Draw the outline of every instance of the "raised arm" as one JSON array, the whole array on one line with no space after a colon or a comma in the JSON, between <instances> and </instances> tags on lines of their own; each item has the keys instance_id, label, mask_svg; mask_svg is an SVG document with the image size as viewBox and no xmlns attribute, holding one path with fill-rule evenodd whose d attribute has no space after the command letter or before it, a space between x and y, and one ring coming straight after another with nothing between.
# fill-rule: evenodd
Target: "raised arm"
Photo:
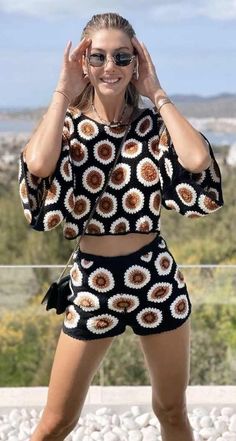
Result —
<instances>
[{"instance_id":1,"label":"raised arm","mask_svg":"<svg viewBox=\"0 0 236 441\"><path fill-rule=\"evenodd\" d=\"M82 67L82 58L83 54L90 43L90 39L83 39L73 51L70 56L71 40L67 45L64 51L64 55L62 67L58 83L47 111L44 115L38 126L33 133L29 141L23 150L26 163L30 172L36 176L41 177L46 177L52 175L54 171L60 155L62 134L65 117L68 105L74 98L82 92L88 82L88 78L84 77Z\"/></svg>"}]
</instances>

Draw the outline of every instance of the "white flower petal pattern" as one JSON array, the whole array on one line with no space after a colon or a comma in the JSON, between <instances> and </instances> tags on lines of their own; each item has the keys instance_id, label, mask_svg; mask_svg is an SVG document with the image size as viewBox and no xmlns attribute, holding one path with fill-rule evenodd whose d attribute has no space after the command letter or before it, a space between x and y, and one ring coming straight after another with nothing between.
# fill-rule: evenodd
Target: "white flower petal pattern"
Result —
<instances>
[{"instance_id":1,"label":"white flower petal pattern","mask_svg":"<svg viewBox=\"0 0 236 441\"><path fill-rule=\"evenodd\" d=\"M117 317L113 316L110 314L101 314L101 315L89 318L87 321L86 325L89 331L95 334L103 334L109 331L115 327L118 323L118 321Z\"/></svg>"},{"instance_id":2,"label":"white flower petal pattern","mask_svg":"<svg viewBox=\"0 0 236 441\"><path fill-rule=\"evenodd\" d=\"M184 183L182 184L178 184L176 187L176 191L180 199L185 205L190 206L194 205L197 199L197 194L195 190L192 185L186 184L188 183Z\"/></svg>"},{"instance_id":3,"label":"white flower petal pattern","mask_svg":"<svg viewBox=\"0 0 236 441\"><path fill-rule=\"evenodd\" d=\"M114 143L113 143L108 140L104 140L97 142L94 146L94 155L97 161L101 162L103 164L108 164L112 161L114 160L115 154L115 147Z\"/></svg>"},{"instance_id":4,"label":"white flower petal pattern","mask_svg":"<svg viewBox=\"0 0 236 441\"><path fill-rule=\"evenodd\" d=\"M75 309L73 305L70 305L66 308L64 322L65 327L70 329L72 328L76 328L80 319L80 315L79 314Z\"/></svg>"},{"instance_id":5,"label":"white flower petal pattern","mask_svg":"<svg viewBox=\"0 0 236 441\"><path fill-rule=\"evenodd\" d=\"M73 303L85 311L93 311L99 309L100 305L100 303L98 297L95 295L86 291L82 291L77 293L75 299L74 297Z\"/></svg>"},{"instance_id":6,"label":"white flower petal pattern","mask_svg":"<svg viewBox=\"0 0 236 441\"><path fill-rule=\"evenodd\" d=\"M136 227L137 231L146 232L152 231L153 223L150 217L146 215L139 218L136 223Z\"/></svg>"},{"instance_id":7,"label":"white flower petal pattern","mask_svg":"<svg viewBox=\"0 0 236 441\"><path fill-rule=\"evenodd\" d=\"M131 166L127 164L117 164L114 169L110 177L109 185L111 188L119 190L129 183L131 175Z\"/></svg>"},{"instance_id":8,"label":"white flower petal pattern","mask_svg":"<svg viewBox=\"0 0 236 441\"><path fill-rule=\"evenodd\" d=\"M116 294L108 299L108 305L109 309L114 311L117 312L125 312L129 313L136 309L139 305L140 303L138 297L133 295L127 294Z\"/></svg>"},{"instance_id":9,"label":"white flower petal pattern","mask_svg":"<svg viewBox=\"0 0 236 441\"><path fill-rule=\"evenodd\" d=\"M167 282L157 282L159 283L155 283L149 290L147 294L147 296L148 300L154 302L158 303L162 303L164 302L171 296L173 288L171 283Z\"/></svg>"},{"instance_id":10,"label":"white flower petal pattern","mask_svg":"<svg viewBox=\"0 0 236 441\"><path fill-rule=\"evenodd\" d=\"M135 213L139 211L143 208L144 202L144 194L137 188L131 188L131 189L125 192L122 198L122 205L124 210L128 213Z\"/></svg>"},{"instance_id":11,"label":"white flower petal pattern","mask_svg":"<svg viewBox=\"0 0 236 441\"><path fill-rule=\"evenodd\" d=\"M173 317L177 319L184 319L187 317L189 310L189 306L187 298L188 297L184 294L180 295L171 303L170 310Z\"/></svg>"},{"instance_id":12,"label":"white flower petal pattern","mask_svg":"<svg viewBox=\"0 0 236 441\"><path fill-rule=\"evenodd\" d=\"M107 292L113 289L115 285L115 283L113 275L108 269L101 267L99 267L90 274L88 278L88 285L95 290L99 292Z\"/></svg>"},{"instance_id":13,"label":"white flower petal pattern","mask_svg":"<svg viewBox=\"0 0 236 441\"><path fill-rule=\"evenodd\" d=\"M142 288L144 286L150 281L151 277L150 271L146 268L140 265L132 265L125 271L124 278L124 282L126 286L131 288L138 289Z\"/></svg>"},{"instance_id":14,"label":"white flower petal pattern","mask_svg":"<svg viewBox=\"0 0 236 441\"><path fill-rule=\"evenodd\" d=\"M167 275L171 272L173 260L172 256L166 251L167 252L161 252L155 260L155 262L154 263L156 268L159 275Z\"/></svg>"},{"instance_id":15,"label":"white flower petal pattern","mask_svg":"<svg viewBox=\"0 0 236 441\"><path fill-rule=\"evenodd\" d=\"M77 286L81 286L83 281L83 275L79 267L77 262L74 262L72 268L70 270L70 274L72 285Z\"/></svg>"},{"instance_id":16,"label":"white flower petal pattern","mask_svg":"<svg viewBox=\"0 0 236 441\"><path fill-rule=\"evenodd\" d=\"M140 259L147 262L150 262L152 258L153 254L153 252L151 251L149 252L148 252L140 256Z\"/></svg>"},{"instance_id":17,"label":"white flower petal pattern","mask_svg":"<svg viewBox=\"0 0 236 441\"><path fill-rule=\"evenodd\" d=\"M178 284L178 288L181 288L185 287L184 275L183 274L179 268L178 266L176 269L176 271L174 277Z\"/></svg>"},{"instance_id":18,"label":"white flower petal pattern","mask_svg":"<svg viewBox=\"0 0 236 441\"><path fill-rule=\"evenodd\" d=\"M129 221L124 217L119 217L119 218L112 222L111 226L109 231L112 233L121 234L129 231L130 229Z\"/></svg>"},{"instance_id":19,"label":"white flower petal pattern","mask_svg":"<svg viewBox=\"0 0 236 441\"><path fill-rule=\"evenodd\" d=\"M138 313L136 317L137 320L140 326L146 328L155 328L159 326L163 320L163 315L160 309L149 307L151 308L145 308Z\"/></svg>"}]
</instances>

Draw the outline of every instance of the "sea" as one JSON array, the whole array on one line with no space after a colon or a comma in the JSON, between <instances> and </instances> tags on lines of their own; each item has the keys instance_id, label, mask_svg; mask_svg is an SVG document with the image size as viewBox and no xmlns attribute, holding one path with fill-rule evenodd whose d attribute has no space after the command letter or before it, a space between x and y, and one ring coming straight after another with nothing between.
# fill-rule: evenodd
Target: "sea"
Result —
<instances>
[{"instance_id":1,"label":"sea","mask_svg":"<svg viewBox=\"0 0 236 441\"><path fill-rule=\"evenodd\" d=\"M18 119L0 120L0 134L7 133L17 134L18 133L27 132L31 133L36 126L36 122L32 120L22 119L16 118ZM218 146L231 145L236 142L236 132L225 132L205 130L203 128L202 132L209 140L213 144Z\"/></svg>"}]
</instances>

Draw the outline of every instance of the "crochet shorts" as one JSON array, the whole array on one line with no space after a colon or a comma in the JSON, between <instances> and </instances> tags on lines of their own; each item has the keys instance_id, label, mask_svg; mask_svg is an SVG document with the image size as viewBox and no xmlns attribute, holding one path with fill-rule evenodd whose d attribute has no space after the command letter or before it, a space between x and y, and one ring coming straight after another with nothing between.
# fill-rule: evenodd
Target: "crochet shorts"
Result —
<instances>
[{"instance_id":1,"label":"crochet shorts","mask_svg":"<svg viewBox=\"0 0 236 441\"><path fill-rule=\"evenodd\" d=\"M79 251L73 255L73 263L70 273L70 285L71 293L68 297L70 304L66 309L62 328L65 334L77 339L90 340L119 335L125 332L126 326L130 326L136 335L145 335L172 330L182 325L187 319L191 312L191 305L184 277L167 246L165 241L161 235L157 235L150 243L133 252L126 255L112 256L101 256Z\"/></svg>"}]
</instances>

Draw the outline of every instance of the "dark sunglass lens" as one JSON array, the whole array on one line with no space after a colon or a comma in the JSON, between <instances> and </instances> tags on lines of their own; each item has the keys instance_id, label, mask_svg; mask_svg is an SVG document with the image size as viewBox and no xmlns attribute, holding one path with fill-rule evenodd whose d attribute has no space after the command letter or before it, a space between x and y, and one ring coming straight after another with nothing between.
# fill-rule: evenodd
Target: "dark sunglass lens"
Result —
<instances>
[{"instance_id":1,"label":"dark sunglass lens","mask_svg":"<svg viewBox=\"0 0 236 441\"><path fill-rule=\"evenodd\" d=\"M120 66L126 66L130 63L132 59L132 55L131 55L127 53L117 53L115 56L116 64Z\"/></svg>"},{"instance_id":2,"label":"dark sunglass lens","mask_svg":"<svg viewBox=\"0 0 236 441\"><path fill-rule=\"evenodd\" d=\"M103 54L97 53L95 54L91 54L89 57L89 63L93 66L102 66L104 62L105 58Z\"/></svg>"}]
</instances>

